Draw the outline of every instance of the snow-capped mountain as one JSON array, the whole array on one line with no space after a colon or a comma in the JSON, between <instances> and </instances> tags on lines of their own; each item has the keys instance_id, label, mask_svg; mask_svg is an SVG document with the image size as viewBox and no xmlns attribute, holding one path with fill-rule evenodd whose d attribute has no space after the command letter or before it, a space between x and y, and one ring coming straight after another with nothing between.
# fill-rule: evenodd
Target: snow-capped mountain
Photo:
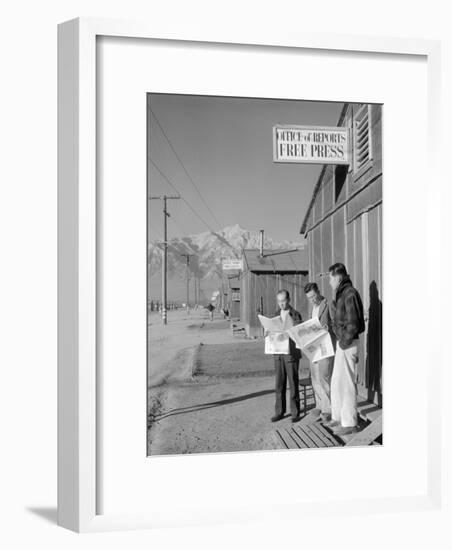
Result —
<instances>
[{"instance_id":1,"label":"snow-capped mountain","mask_svg":"<svg viewBox=\"0 0 452 550\"><path fill-rule=\"evenodd\" d=\"M218 232L207 232L170 239L168 245L168 276L177 275L185 277L186 259L182 254L194 254L190 258L189 268L191 273L200 279L218 278L221 273L221 264L223 259L240 258L242 254L242 249L258 249L260 245L260 231L252 231L244 229L237 224L225 228ZM162 256L161 247L157 241L150 241L148 248L149 275L152 277L156 272L161 270L161 264ZM276 242L270 237L264 234L264 248L278 250L301 248L305 246L302 239L298 242L288 241Z\"/></svg>"}]
</instances>

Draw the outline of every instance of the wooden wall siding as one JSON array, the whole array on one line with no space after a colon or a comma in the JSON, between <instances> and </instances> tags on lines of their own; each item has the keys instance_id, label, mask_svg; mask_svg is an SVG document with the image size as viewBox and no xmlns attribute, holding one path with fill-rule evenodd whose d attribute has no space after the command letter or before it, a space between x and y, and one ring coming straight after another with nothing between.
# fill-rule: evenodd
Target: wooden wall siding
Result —
<instances>
[{"instance_id":1,"label":"wooden wall siding","mask_svg":"<svg viewBox=\"0 0 452 550\"><path fill-rule=\"evenodd\" d=\"M240 320L244 323L245 327L249 325L250 319L250 315L248 311L250 301L249 296L249 288L250 284L249 277L249 272L244 271L242 275L241 282L241 291L240 314Z\"/></svg>"},{"instance_id":2,"label":"wooden wall siding","mask_svg":"<svg viewBox=\"0 0 452 550\"><path fill-rule=\"evenodd\" d=\"M323 209L322 197L320 193L319 193L316 198L315 205L316 210L315 211L315 222L316 222L320 221L323 215L322 207Z\"/></svg>"},{"instance_id":3,"label":"wooden wall siding","mask_svg":"<svg viewBox=\"0 0 452 550\"><path fill-rule=\"evenodd\" d=\"M380 174L376 179L350 200L347 205L347 221L350 221L357 216L374 207L380 202L382 201L382 177Z\"/></svg>"},{"instance_id":4,"label":"wooden wall siding","mask_svg":"<svg viewBox=\"0 0 452 550\"><path fill-rule=\"evenodd\" d=\"M332 217L328 217L322 224L321 228L322 244L321 273L326 273L329 267L332 263L333 240L332 235ZM329 283L329 277L325 276L319 277L321 278L316 277L315 280L319 285L320 290L325 297L331 298L331 289Z\"/></svg>"},{"instance_id":5,"label":"wooden wall siding","mask_svg":"<svg viewBox=\"0 0 452 550\"><path fill-rule=\"evenodd\" d=\"M229 316L234 319L238 319L240 316L240 302L232 299L233 295L237 294L241 295L241 288L237 284L237 279L231 281L228 289L228 302Z\"/></svg>"},{"instance_id":6,"label":"wooden wall siding","mask_svg":"<svg viewBox=\"0 0 452 550\"><path fill-rule=\"evenodd\" d=\"M369 392L369 398L373 400L376 394L381 394L382 390L382 289L382 261L381 254L371 252L381 250L380 216L382 209L381 204L368 212L369 239L368 288L366 294L368 298L367 311L367 320L365 375L365 385Z\"/></svg>"},{"instance_id":7,"label":"wooden wall siding","mask_svg":"<svg viewBox=\"0 0 452 550\"><path fill-rule=\"evenodd\" d=\"M317 280L318 274L322 272L322 251L321 230L321 226L319 226L314 229L312 233L313 245L313 262L312 269L310 269L310 275L313 280Z\"/></svg>"},{"instance_id":8,"label":"wooden wall siding","mask_svg":"<svg viewBox=\"0 0 452 550\"><path fill-rule=\"evenodd\" d=\"M334 166L330 165L326 167L320 184L319 191L314 200L314 205L307 221L306 232L308 232L333 209L342 202L348 203L351 197L368 184L372 180L382 175L382 155L381 151L382 139L382 105L371 105L371 136L373 161L369 164L370 168L355 176L352 171L348 173L345 185L337 203L334 202ZM344 120L344 125L351 127L353 126L353 113L358 110L361 104L352 104L349 107ZM370 192L381 197L381 179L379 179L376 188ZM347 222L359 212L354 208L347 216ZM369 187L374 186L373 182Z\"/></svg>"},{"instance_id":9,"label":"wooden wall siding","mask_svg":"<svg viewBox=\"0 0 452 550\"><path fill-rule=\"evenodd\" d=\"M362 293L363 289L363 265L364 257L363 259L362 236L362 221L361 216L353 222L355 226L354 250L355 264L354 274L353 278L353 282L356 288Z\"/></svg>"},{"instance_id":10,"label":"wooden wall siding","mask_svg":"<svg viewBox=\"0 0 452 550\"><path fill-rule=\"evenodd\" d=\"M333 220L333 248L332 263L342 262L346 265L347 258L345 257L346 245L345 214L345 208L343 207L337 211L334 215Z\"/></svg>"},{"instance_id":11,"label":"wooden wall siding","mask_svg":"<svg viewBox=\"0 0 452 550\"><path fill-rule=\"evenodd\" d=\"M381 106L374 104L371 108L371 121L372 161L367 169L355 176L352 171L348 173L347 180L338 202L335 202L333 172L335 167L330 166L325 170L315 202L314 212L309 215L306 230L308 239L310 280L317 282L323 294L331 300L332 296L327 277L319 277L333 262L344 262L349 272L354 285L360 292L365 310L366 330L360 339L360 360L358 364L358 386L360 395L381 404L382 380L382 191L382 160L381 156L382 128ZM343 123L352 128L353 114L361 105L350 105Z\"/></svg>"},{"instance_id":12,"label":"wooden wall siding","mask_svg":"<svg viewBox=\"0 0 452 550\"><path fill-rule=\"evenodd\" d=\"M354 280L355 272L355 244L354 246L355 238L355 224L347 224L346 226L347 252L347 256L346 260L347 260L345 264L350 275Z\"/></svg>"},{"instance_id":13,"label":"wooden wall siding","mask_svg":"<svg viewBox=\"0 0 452 550\"><path fill-rule=\"evenodd\" d=\"M274 315L278 308L276 298L276 294L280 289L284 288L288 290L291 296L291 302L294 308L298 310L305 320L308 314L308 303L304 291L304 287L308 280L307 274L270 274L254 273L249 271L244 273L242 288L241 313L241 320L244 324L248 337L258 337L263 335L261 326L257 316L262 304L263 306L263 314L270 317Z\"/></svg>"},{"instance_id":14,"label":"wooden wall siding","mask_svg":"<svg viewBox=\"0 0 452 550\"><path fill-rule=\"evenodd\" d=\"M314 223L320 221L323 215L323 214L322 194L321 190L321 188L317 194L315 201L314 216Z\"/></svg>"},{"instance_id":15,"label":"wooden wall siding","mask_svg":"<svg viewBox=\"0 0 452 550\"><path fill-rule=\"evenodd\" d=\"M240 317L240 302L236 301L231 301L230 303L230 307L229 314L231 318L236 319Z\"/></svg>"},{"instance_id":16,"label":"wooden wall siding","mask_svg":"<svg viewBox=\"0 0 452 550\"><path fill-rule=\"evenodd\" d=\"M324 210L324 214L330 212L333 207L334 203L334 191L333 178L331 174L331 177L325 180L322 184L324 188L324 196L323 200Z\"/></svg>"},{"instance_id":17,"label":"wooden wall siding","mask_svg":"<svg viewBox=\"0 0 452 550\"><path fill-rule=\"evenodd\" d=\"M354 192L367 183L371 179L372 179L382 172L382 105L373 105L370 107L371 125L372 159L369 169L353 175L351 186L351 191ZM361 105L353 105L353 112L356 113L359 109Z\"/></svg>"},{"instance_id":18,"label":"wooden wall siding","mask_svg":"<svg viewBox=\"0 0 452 550\"><path fill-rule=\"evenodd\" d=\"M307 239L307 243L309 254L309 270L308 275L310 280L313 280L313 276L314 254L314 248L313 244L314 244L313 238L309 238Z\"/></svg>"}]
</instances>

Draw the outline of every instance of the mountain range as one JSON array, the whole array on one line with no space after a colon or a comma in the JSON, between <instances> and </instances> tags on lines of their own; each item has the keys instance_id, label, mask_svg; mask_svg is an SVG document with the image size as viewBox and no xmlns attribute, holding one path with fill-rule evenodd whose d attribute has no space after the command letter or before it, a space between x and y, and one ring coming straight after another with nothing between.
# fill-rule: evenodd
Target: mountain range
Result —
<instances>
[{"instance_id":1,"label":"mountain range","mask_svg":"<svg viewBox=\"0 0 452 550\"><path fill-rule=\"evenodd\" d=\"M184 300L186 293L186 258L181 254L190 254L189 264L190 278L200 280L201 292L206 300L210 298L211 292L219 288L221 277L221 265L223 259L240 258L244 249L258 249L260 245L260 232L248 230L237 224L224 228L217 232L208 231L183 237L173 237L168 242L168 300ZM158 241L150 240L148 246L149 298L159 299L160 294L160 277L162 261L162 246ZM304 240L296 241L276 241L264 234L264 249L285 250L305 247Z\"/></svg>"}]
</instances>

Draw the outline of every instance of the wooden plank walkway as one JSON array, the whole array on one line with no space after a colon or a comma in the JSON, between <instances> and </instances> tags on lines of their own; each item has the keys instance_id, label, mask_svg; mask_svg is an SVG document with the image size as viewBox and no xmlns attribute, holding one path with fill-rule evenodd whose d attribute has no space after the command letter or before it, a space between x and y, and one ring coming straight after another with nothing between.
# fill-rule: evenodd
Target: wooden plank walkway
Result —
<instances>
[{"instance_id":1,"label":"wooden plank walkway","mask_svg":"<svg viewBox=\"0 0 452 550\"><path fill-rule=\"evenodd\" d=\"M287 428L280 428L276 430L276 434L283 448L290 449L315 448L330 447L337 447L343 445L339 440L326 429L323 425L318 422L299 424L293 427Z\"/></svg>"},{"instance_id":2,"label":"wooden plank walkway","mask_svg":"<svg viewBox=\"0 0 452 550\"><path fill-rule=\"evenodd\" d=\"M329 429L319 422L319 417L309 413L299 422L291 427L278 428L274 432L275 439L281 448L286 449L320 448L344 446L357 446L380 445L375 440L382 435L382 409L374 404L365 401L358 404L358 413L361 419L361 428L358 432L351 434L338 437Z\"/></svg>"}]
</instances>

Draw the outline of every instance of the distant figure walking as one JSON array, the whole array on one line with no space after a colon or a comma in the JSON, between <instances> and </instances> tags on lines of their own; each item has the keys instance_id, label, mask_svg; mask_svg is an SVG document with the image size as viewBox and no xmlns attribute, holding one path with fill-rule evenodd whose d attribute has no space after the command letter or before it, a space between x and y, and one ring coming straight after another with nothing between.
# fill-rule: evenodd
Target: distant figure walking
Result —
<instances>
[{"instance_id":1,"label":"distant figure walking","mask_svg":"<svg viewBox=\"0 0 452 550\"><path fill-rule=\"evenodd\" d=\"M334 356L319 361L310 363L311 380L315 398L316 408L310 413L321 417L322 421L327 421L331 420L331 391L330 387L334 361ZM332 327L332 322L327 299L321 295L318 286L315 282L309 282L304 288L306 296L312 307L312 312L311 317L318 319L323 328L329 332L334 346L335 338Z\"/></svg>"},{"instance_id":2,"label":"distant figure walking","mask_svg":"<svg viewBox=\"0 0 452 550\"><path fill-rule=\"evenodd\" d=\"M213 315L215 308L215 306L211 303L209 303L206 307L206 308L209 312L209 315L210 321L213 321Z\"/></svg>"},{"instance_id":3,"label":"distant figure walking","mask_svg":"<svg viewBox=\"0 0 452 550\"><path fill-rule=\"evenodd\" d=\"M271 419L272 423L280 420L284 417L286 410L286 400L287 380L289 381L290 395L290 409L292 418L292 422L297 422L300 418L299 372L299 363L301 356L301 352L296 346L293 340L289 339L289 354L274 354L275 374L275 392L276 396L275 409L275 414ZM288 290L280 290L277 294L277 299L279 310L275 315L280 315L284 325L287 328L300 324L302 320L301 314L290 305L290 296Z\"/></svg>"},{"instance_id":4,"label":"distant figure walking","mask_svg":"<svg viewBox=\"0 0 452 550\"><path fill-rule=\"evenodd\" d=\"M332 420L325 424L332 427L337 435L346 435L357 431L358 418L357 411L357 366L359 358L359 336L365 329L365 325L362 301L359 293L353 286L344 264L336 263L329 268L330 284L335 293L335 297L331 305L331 313L334 332L337 338L337 344L331 386L331 396Z\"/></svg>"}]
</instances>

